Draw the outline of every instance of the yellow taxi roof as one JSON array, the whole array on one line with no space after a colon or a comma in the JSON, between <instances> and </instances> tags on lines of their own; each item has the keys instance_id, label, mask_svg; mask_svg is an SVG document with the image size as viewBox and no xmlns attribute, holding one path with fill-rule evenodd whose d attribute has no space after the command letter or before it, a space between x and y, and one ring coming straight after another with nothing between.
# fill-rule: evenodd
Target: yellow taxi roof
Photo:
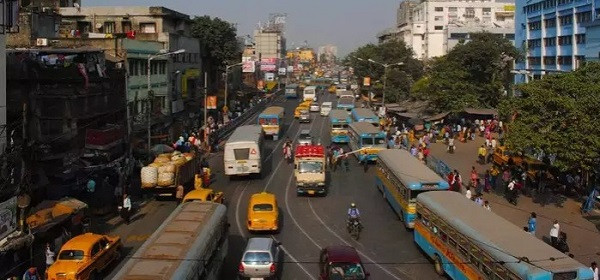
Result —
<instances>
[{"instance_id":1,"label":"yellow taxi roof","mask_svg":"<svg viewBox=\"0 0 600 280\"><path fill-rule=\"evenodd\" d=\"M262 193L257 193L252 195L250 199L250 204L256 204L263 203L274 204L276 199L274 194L269 193L265 192L260 192Z\"/></svg>"},{"instance_id":2,"label":"yellow taxi roof","mask_svg":"<svg viewBox=\"0 0 600 280\"><path fill-rule=\"evenodd\" d=\"M214 191L212 189L200 188L201 189L196 189L189 192L185 195L185 198L196 197L202 198L204 199L209 194Z\"/></svg>"},{"instance_id":3,"label":"yellow taxi roof","mask_svg":"<svg viewBox=\"0 0 600 280\"><path fill-rule=\"evenodd\" d=\"M85 233L74 237L65 243L61 248L61 250L82 250L86 251L90 249L92 246L94 244L104 236L102 235L91 233Z\"/></svg>"}]
</instances>

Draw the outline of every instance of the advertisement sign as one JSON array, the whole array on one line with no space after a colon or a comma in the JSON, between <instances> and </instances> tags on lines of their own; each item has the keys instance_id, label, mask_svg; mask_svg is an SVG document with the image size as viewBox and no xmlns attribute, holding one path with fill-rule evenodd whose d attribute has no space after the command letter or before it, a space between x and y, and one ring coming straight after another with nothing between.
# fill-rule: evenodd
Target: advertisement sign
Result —
<instances>
[{"instance_id":1,"label":"advertisement sign","mask_svg":"<svg viewBox=\"0 0 600 280\"><path fill-rule=\"evenodd\" d=\"M277 68L276 65L265 64L261 64L260 66L260 70L263 71L276 71Z\"/></svg>"},{"instance_id":2,"label":"advertisement sign","mask_svg":"<svg viewBox=\"0 0 600 280\"><path fill-rule=\"evenodd\" d=\"M278 74L281 76L285 76L286 74L286 68L284 67L280 67L282 68L279 68Z\"/></svg>"},{"instance_id":3,"label":"advertisement sign","mask_svg":"<svg viewBox=\"0 0 600 280\"><path fill-rule=\"evenodd\" d=\"M206 108L209 109L217 109L217 96L207 96L206 101Z\"/></svg>"},{"instance_id":4,"label":"advertisement sign","mask_svg":"<svg viewBox=\"0 0 600 280\"><path fill-rule=\"evenodd\" d=\"M255 68L255 62L251 60L243 62L242 67L242 72L245 73L254 73L256 69Z\"/></svg>"},{"instance_id":5,"label":"advertisement sign","mask_svg":"<svg viewBox=\"0 0 600 280\"><path fill-rule=\"evenodd\" d=\"M262 58L261 61L261 65L276 65L277 63L277 58Z\"/></svg>"},{"instance_id":6,"label":"advertisement sign","mask_svg":"<svg viewBox=\"0 0 600 280\"><path fill-rule=\"evenodd\" d=\"M17 196L10 199L1 203L0 204L0 240L4 239L8 235L14 232L17 228Z\"/></svg>"},{"instance_id":7,"label":"advertisement sign","mask_svg":"<svg viewBox=\"0 0 600 280\"><path fill-rule=\"evenodd\" d=\"M370 86L370 77L364 77L363 82L363 86Z\"/></svg>"},{"instance_id":8,"label":"advertisement sign","mask_svg":"<svg viewBox=\"0 0 600 280\"><path fill-rule=\"evenodd\" d=\"M287 68L287 72L294 72L294 67L292 66L288 66Z\"/></svg>"},{"instance_id":9,"label":"advertisement sign","mask_svg":"<svg viewBox=\"0 0 600 280\"><path fill-rule=\"evenodd\" d=\"M257 87L259 90L263 90L264 88L264 82L263 80L259 80L257 83Z\"/></svg>"}]
</instances>

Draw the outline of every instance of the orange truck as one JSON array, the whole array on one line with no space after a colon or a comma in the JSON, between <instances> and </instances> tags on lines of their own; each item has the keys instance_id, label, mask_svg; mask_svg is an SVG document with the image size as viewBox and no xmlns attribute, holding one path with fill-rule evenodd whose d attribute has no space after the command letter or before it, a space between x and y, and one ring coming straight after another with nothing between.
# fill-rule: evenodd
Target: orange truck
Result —
<instances>
[{"instance_id":1,"label":"orange truck","mask_svg":"<svg viewBox=\"0 0 600 280\"><path fill-rule=\"evenodd\" d=\"M296 181L297 191L297 195L326 195L327 191L326 180L327 179L326 172L326 158L325 151L322 145L299 145L296 149L294 160L294 173Z\"/></svg>"}]
</instances>

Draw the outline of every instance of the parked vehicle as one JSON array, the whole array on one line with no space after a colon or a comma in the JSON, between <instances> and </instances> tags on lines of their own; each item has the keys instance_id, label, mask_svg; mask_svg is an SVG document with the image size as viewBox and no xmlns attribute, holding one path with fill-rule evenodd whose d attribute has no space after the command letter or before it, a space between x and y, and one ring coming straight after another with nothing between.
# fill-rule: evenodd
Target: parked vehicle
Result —
<instances>
[{"instance_id":1,"label":"parked vehicle","mask_svg":"<svg viewBox=\"0 0 600 280\"><path fill-rule=\"evenodd\" d=\"M50 280L69 279L81 280L84 279L102 279L101 273L114 261L120 259L122 246L121 238L117 236L112 236L89 233L85 233L72 238L64 244L58 254L55 262L46 271L46 279Z\"/></svg>"},{"instance_id":2,"label":"parked vehicle","mask_svg":"<svg viewBox=\"0 0 600 280\"><path fill-rule=\"evenodd\" d=\"M141 172L142 182L142 188L151 191L160 196L174 196L178 185L191 188L193 185L194 179L198 166L198 157L193 153L180 154L178 151L171 154L165 154L159 155L152 164L146 167L142 168ZM150 177L151 172L155 172L156 180L144 179Z\"/></svg>"},{"instance_id":3,"label":"parked vehicle","mask_svg":"<svg viewBox=\"0 0 600 280\"><path fill-rule=\"evenodd\" d=\"M242 279L277 278L280 268L279 269L283 256L280 246L282 244L270 238L256 237L249 239L241 259L239 266L239 274Z\"/></svg>"}]
</instances>

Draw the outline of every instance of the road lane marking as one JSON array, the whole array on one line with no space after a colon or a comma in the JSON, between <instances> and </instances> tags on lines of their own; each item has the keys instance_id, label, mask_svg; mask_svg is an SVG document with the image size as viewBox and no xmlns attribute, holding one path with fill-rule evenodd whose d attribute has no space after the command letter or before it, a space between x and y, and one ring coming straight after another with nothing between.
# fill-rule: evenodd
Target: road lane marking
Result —
<instances>
[{"instance_id":1,"label":"road lane marking","mask_svg":"<svg viewBox=\"0 0 600 280\"><path fill-rule=\"evenodd\" d=\"M242 196L243 198L243 194L248 186L250 181L247 181L241 191L238 197L238 199L236 205L235 213L236 223L240 234L245 240L246 236L245 231L242 227L240 223L239 212L239 208L241 201Z\"/></svg>"},{"instance_id":2,"label":"road lane marking","mask_svg":"<svg viewBox=\"0 0 600 280\"><path fill-rule=\"evenodd\" d=\"M309 198L307 198L309 206L309 207L314 215L322 225L325 228L332 234L344 243L349 246L355 247L350 243L348 242L343 238L341 237L334 231L328 226L326 224L315 211ZM380 269L395 279L399 280L403 279L398 277L378 263L376 262L367 255L360 250L356 249L359 254L360 254L371 263L375 265ZM402 274L410 279L414 279L405 272L400 273ZM400 270L399 268L396 269Z\"/></svg>"},{"instance_id":3,"label":"road lane marking","mask_svg":"<svg viewBox=\"0 0 600 280\"><path fill-rule=\"evenodd\" d=\"M283 245L279 245L279 246L283 251L285 254L289 256L292 261L293 262L297 264L305 273L307 275L313 280L316 280L316 278L311 275L309 271L305 268L304 267ZM272 235L271 236L276 242L280 242Z\"/></svg>"}]
</instances>

